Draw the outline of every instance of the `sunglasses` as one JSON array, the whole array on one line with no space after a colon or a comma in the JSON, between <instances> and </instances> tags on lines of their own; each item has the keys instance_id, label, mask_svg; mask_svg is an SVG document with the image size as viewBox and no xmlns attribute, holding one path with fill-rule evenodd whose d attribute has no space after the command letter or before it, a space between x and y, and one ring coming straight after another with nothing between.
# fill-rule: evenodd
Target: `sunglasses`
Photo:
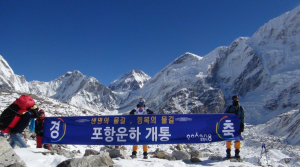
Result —
<instances>
[{"instance_id":1,"label":"sunglasses","mask_svg":"<svg viewBox=\"0 0 300 167\"><path fill-rule=\"evenodd\" d=\"M144 103L144 101L140 101L140 103Z\"/></svg>"}]
</instances>

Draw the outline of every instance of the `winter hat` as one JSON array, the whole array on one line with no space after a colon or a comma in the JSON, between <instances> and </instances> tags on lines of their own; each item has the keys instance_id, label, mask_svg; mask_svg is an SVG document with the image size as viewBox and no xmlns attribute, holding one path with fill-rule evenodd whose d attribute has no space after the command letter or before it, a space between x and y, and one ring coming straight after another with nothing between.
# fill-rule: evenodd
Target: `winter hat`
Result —
<instances>
[{"instance_id":1,"label":"winter hat","mask_svg":"<svg viewBox=\"0 0 300 167\"><path fill-rule=\"evenodd\" d=\"M38 111L40 112L39 113L40 115L38 119L41 120L45 118L45 115L42 116L42 114L45 114L44 110L42 109Z\"/></svg>"},{"instance_id":2,"label":"winter hat","mask_svg":"<svg viewBox=\"0 0 300 167\"><path fill-rule=\"evenodd\" d=\"M28 95L23 95L21 96L17 99L16 100L14 103L14 104L18 105L21 110L30 110L32 106L33 107L35 104L35 103L32 97Z\"/></svg>"},{"instance_id":3,"label":"winter hat","mask_svg":"<svg viewBox=\"0 0 300 167\"><path fill-rule=\"evenodd\" d=\"M140 98L139 101L140 102L145 102L145 99L144 98Z\"/></svg>"}]
</instances>

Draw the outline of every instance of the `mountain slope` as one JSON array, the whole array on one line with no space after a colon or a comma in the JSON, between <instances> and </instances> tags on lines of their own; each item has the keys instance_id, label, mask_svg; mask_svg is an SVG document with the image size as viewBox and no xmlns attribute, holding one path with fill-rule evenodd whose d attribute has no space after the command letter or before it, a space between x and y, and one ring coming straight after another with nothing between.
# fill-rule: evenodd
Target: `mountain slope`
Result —
<instances>
[{"instance_id":1,"label":"mountain slope","mask_svg":"<svg viewBox=\"0 0 300 167\"><path fill-rule=\"evenodd\" d=\"M13 90L23 92L29 92L28 84L24 76L20 76L15 74L5 59L0 55L0 89L7 90Z\"/></svg>"},{"instance_id":2,"label":"mountain slope","mask_svg":"<svg viewBox=\"0 0 300 167\"><path fill-rule=\"evenodd\" d=\"M120 112L126 111L136 103L138 98L142 96L146 99L148 106L160 113L170 113L168 112L177 113L216 113L220 112L224 105L223 95L220 89L216 89L205 83L205 77L209 74L209 70L214 64L216 57L216 55L201 57L191 53L186 53L178 58L158 73L146 83L144 87L134 92L130 92L129 98L128 100L130 105L121 107Z\"/></svg>"},{"instance_id":3,"label":"mountain slope","mask_svg":"<svg viewBox=\"0 0 300 167\"><path fill-rule=\"evenodd\" d=\"M115 110L117 107L116 103L117 97L110 89L100 83L99 81L92 77L87 77L82 74L78 71L74 71L72 72L68 72L64 75L52 81L48 82L42 82L34 81L30 83L30 90L32 93L45 95L70 104L83 108L91 110L100 112L109 111Z\"/></svg>"},{"instance_id":4,"label":"mountain slope","mask_svg":"<svg viewBox=\"0 0 300 167\"><path fill-rule=\"evenodd\" d=\"M144 85L151 77L146 74L142 71L138 70L132 70L124 75L123 77L110 83L109 88L114 91L117 92L125 92L137 90L143 87Z\"/></svg>"}]
</instances>

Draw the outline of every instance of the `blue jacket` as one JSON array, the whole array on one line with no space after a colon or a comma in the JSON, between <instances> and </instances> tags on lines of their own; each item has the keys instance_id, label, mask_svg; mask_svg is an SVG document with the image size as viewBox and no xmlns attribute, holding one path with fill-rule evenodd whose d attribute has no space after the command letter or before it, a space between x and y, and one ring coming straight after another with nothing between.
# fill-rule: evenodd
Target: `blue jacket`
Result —
<instances>
[{"instance_id":1,"label":"blue jacket","mask_svg":"<svg viewBox=\"0 0 300 167\"><path fill-rule=\"evenodd\" d=\"M236 114L239 115L239 119L242 121L239 123L244 124L244 108L242 106L238 105L237 107L232 105L231 105L227 107L224 113L232 114Z\"/></svg>"}]
</instances>

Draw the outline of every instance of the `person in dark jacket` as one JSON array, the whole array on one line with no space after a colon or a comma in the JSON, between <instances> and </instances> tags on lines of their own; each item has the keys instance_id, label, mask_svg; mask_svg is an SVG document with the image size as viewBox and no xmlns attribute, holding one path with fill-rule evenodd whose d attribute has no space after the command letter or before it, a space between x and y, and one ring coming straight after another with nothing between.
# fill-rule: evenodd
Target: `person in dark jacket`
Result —
<instances>
[{"instance_id":1,"label":"person in dark jacket","mask_svg":"<svg viewBox=\"0 0 300 167\"><path fill-rule=\"evenodd\" d=\"M38 109L36 105L35 105L30 108L32 109L28 109L28 111L24 113L24 114L19 117L21 117L17 124L13 127L15 128L11 128L10 132L11 138L10 144L13 149L17 144L20 148L27 148L26 144L22 139L22 133L27 126L28 126L31 119L32 118L38 118L39 116Z\"/></svg>"},{"instance_id":2,"label":"person in dark jacket","mask_svg":"<svg viewBox=\"0 0 300 167\"><path fill-rule=\"evenodd\" d=\"M18 98L2 112L0 119L1 121L1 129L0 131L4 133L10 133L11 131L17 124L20 120L22 116L32 108L35 104L35 102L31 96L27 95L22 95ZM3 119L4 118L6 119Z\"/></svg>"},{"instance_id":3,"label":"person in dark jacket","mask_svg":"<svg viewBox=\"0 0 300 167\"><path fill-rule=\"evenodd\" d=\"M43 109L42 108L39 112L40 114L39 118L35 121L35 126L36 140L37 144L36 148L42 148L42 144L43 132L44 121L45 117L45 113ZM46 149L51 150L50 148L50 144L44 144L43 148L44 147Z\"/></svg>"},{"instance_id":4,"label":"person in dark jacket","mask_svg":"<svg viewBox=\"0 0 300 167\"><path fill-rule=\"evenodd\" d=\"M235 114L239 116L240 122L240 132L243 132L244 130L244 109L239 103L239 97L236 95L235 94L232 98L232 100L233 104L227 107L225 111L225 113L230 114ZM235 150L235 158L240 158L240 154L239 156L241 145L240 141L235 141L235 146L234 144ZM226 153L227 153L226 157L229 158L231 157L231 151L232 141L226 141Z\"/></svg>"},{"instance_id":5,"label":"person in dark jacket","mask_svg":"<svg viewBox=\"0 0 300 167\"><path fill-rule=\"evenodd\" d=\"M145 99L144 98L140 98L139 101L139 103L135 109L131 110L130 115L140 115L149 114L153 114L154 112L147 107L146 107L145 103ZM148 158L147 154L148 156L148 145L143 145L143 151L144 159L147 159ZM132 156L130 157L135 158L137 157L136 153L137 154L138 145L134 145L133 148Z\"/></svg>"}]
</instances>

